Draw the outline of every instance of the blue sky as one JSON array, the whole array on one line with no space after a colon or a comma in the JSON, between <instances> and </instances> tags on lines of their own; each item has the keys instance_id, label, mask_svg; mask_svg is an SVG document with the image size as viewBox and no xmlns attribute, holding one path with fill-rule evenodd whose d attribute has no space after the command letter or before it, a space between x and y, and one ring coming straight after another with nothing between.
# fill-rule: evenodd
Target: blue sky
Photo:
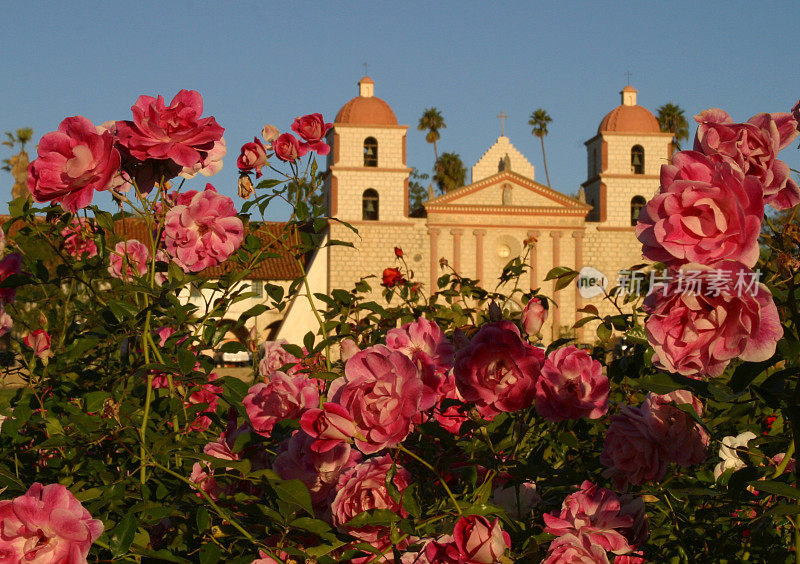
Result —
<instances>
[{"instance_id":1,"label":"blue sky","mask_svg":"<svg viewBox=\"0 0 800 564\"><path fill-rule=\"evenodd\" d=\"M545 182L539 141L531 135L527 120L533 109L544 107L553 119L545 141L552 186L570 194L587 178L584 142L593 136L602 117L617 105L628 70L640 104L652 110L671 100L685 109L688 118L708 107L723 107L739 122L760 111L788 111L800 96L800 74L794 40L799 20L795 2L627 2L508 2L500 6L481 2L134 2L6 3L1 23L2 53L0 60L0 132L30 125L36 138L56 128L63 117L82 114L97 123L113 119L130 119L130 107L140 94L172 96L182 88L199 90L205 101L205 115L213 115L224 128L229 150L223 171L210 179L220 192L235 196L237 151L269 122L286 131L296 116L319 111L331 121L340 107L357 93L356 84L368 62L377 95L391 104L401 124L408 124L408 164L427 172L433 164L433 150L415 126L425 107L436 106L447 120L438 149L458 153L469 168L499 136L499 111L507 113L506 135L535 164L537 181ZM780 155L795 169L800 169L800 152L793 146ZM10 198L11 176L0 175L2 197ZM268 219L283 219L287 208L268 209ZM202 190L204 178L186 184ZM96 201L109 208L108 197ZM11 153L0 146L3 159Z\"/></svg>"}]
</instances>

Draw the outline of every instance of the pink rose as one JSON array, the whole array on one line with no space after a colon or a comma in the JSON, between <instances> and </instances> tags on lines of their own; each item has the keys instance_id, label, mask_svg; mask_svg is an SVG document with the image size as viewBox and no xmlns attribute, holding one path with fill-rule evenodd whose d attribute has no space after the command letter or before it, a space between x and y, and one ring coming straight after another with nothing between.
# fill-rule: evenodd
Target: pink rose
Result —
<instances>
[{"instance_id":1,"label":"pink rose","mask_svg":"<svg viewBox=\"0 0 800 564\"><path fill-rule=\"evenodd\" d=\"M277 158L283 161L290 162L294 161L306 154L307 148L303 145L290 133L283 133L274 140L272 144L273 149Z\"/></svg>"},{"instance_id":2,"label":"pink rose","mask_svg":"<svg viewBox=\"0 0 800 564\"><path fill-rule=\"evenodd\" d=\"M255 431L264 436L269 437L275 424L279 421L286 419L298 419L306 409L316 408L319 402L319 386L317 380L308 378L305 374L291 376L279 371L273 373L269 382L256 384L248 390L248 394L243 401L246 411Z\"/></svg>"},{"instance_id":3,"label":"pink rose","mask_svg":"<svg viewBox=\"0 0 800 564\"><path fill-rule=\"evenodd\" d=\"M553 351L547 358L541 368L541 374L536 383L536 411L551 422L583 418L596 419L604 415L608 409L609 381L602 371L602 365L585 351L570 345Z\"/></svg>"},{"instance_id":4,"label":"pink rose","mask_svg":"<svg viewBox=\"0 0 800 564\"><path fill-rule=\"evenodd\" d=\"M710 440L707 432L687 413L675 406L684 405L690 405L699 417L703 414L702 403L687 390L678 390L665 395L649 393L643 405L645 421L652 436L662 444L668 460L685 467L702 463L707 457L707 448Z\"/></svg>"},{"instance_id":5,"label":"pink rose","mask_svg":"<svg viewBox=\"0 0 800 564\"><path fill-rule=\"evenodd\" d=\"M134 239L117 243L114 249L109 256L110 263L108 270L111 276L126 282L131 282L134 276L141 277L147 273L150 256L148 248L142 243Z\"/></svg>"},{"instance_id":6,"label":"pink rose","mask_svg":"<svg viewBox=\"0 0 800 564\"><path fill-rule=\"evenodd\" d=\"M424 318L420 318L399 328L388 331L386 338L386 346L391 349L399 351L414 361L420 371L424 386L420 409L424 411L439 403L441 396L440 388L444 374L452 368L455 349L437 324Z\"/></svg>"},{"instance_id":7,"label":"pink rose","mask_svg":"<svg viewBox=\"0 0 800 564\"><path fill-rule=\"evenodd\" d=\"M244 144L241 148L240 155L237 160L237 165L241 173L244 172L255 170L256 174L256 178L260 178L262 175L261 169L267 165L267 150L263 143L255 137L253 142Z\"/></svg>"},{"instance_id":8,"label":"pink rose","mask_svg":"<svg viewBox=\"0 0 800 564\"><path fill-rule=\"evenodd\" d=\"M483 418L491 420L500 412L512 412L530 407L534 400L536 383L544 356L543 351L522 341L518 328L510 321L500 321L484 325L472 339L468 345L457 352L455 360L454 373L458 390L465 401L474 403Z\"/></svg>"},{"instance_id":9,"label":"pink rose","mask_svg":"<svg viewBox=\"0 0 800 564\"><path fill-rule=\"evenodd\" d=\"M197 462L193 464L192 471L189 478L196 486L196 487L204 492L214 501L218 501L222 490L213 476L213 471L207 462ZM202 494L196 493L195 495L202 498Z\"/></svg>"},{"instance_id":10,"label":"pink rose","mask_svg":"<svg viewBox=\"0 0 800 564\"><path fill-rule=\"evenodd\" d=\"M89 513L67 488L59 484L51 484L44 486L35 482L25 494L10 500L0 501L0 553L6 562L20 563L25 562L51 562L76 563L85 562L91 546L100 536L104 528L102 522L92 518Z\"/></svg>"},{"instance_id":11,"label":"pink rose","mask_svg":"<svg viewBox=\"0 0 800 564\"><path fill-rule=\"evenodd\" d=\"M486 517L478 515L461 516L455 525L453 533L453 545L464 562L480 564L491 564L497 562L511 545L509 534L502 530L498 517L491 523Z\"/></svg>"},{"instance_id":12,"label":"pink rose","mask_svg":"<svg viewBox=\"0 0 800 564\"><path fill-rule=\"evenodd\" d=\"M600 545L595 544L589 536L585 535L577 535L569 533L558 537L552 541L548 549L547 557L542 562L542 564L609 564L607 553Z\"/></svg>"},{"instance_id":13,"label":"pink rose","mask_svg":"<svg viewBox=\"0 0 800 564\"><path fill-rule=\"evenodd\" d=\"M51 338L49 334L42 329L38 329L25 336L24 340L25 344L33 350L35 355L44 361L48 359L52 356L51 347Z\"/></svg>"},{"instance_id":14,"label":"pink rose","mask_svg":"<svg viewBox=\"0 0 800 564\"><path fill-rule=\"evenodd\" d=\"M355 466L340 476L336 489L336 493L331 506L333 524L353 536L363 541L374 543L388 534L387 527L379 525L369 525L356 528L347 527L346 523L358 514L370 509L386 509L406 518L408 512L402 508L401 504L390 496L386 486L387 475L394 463L390 456L386 455L370 459ZM411 474L401 466L395 464L396 472L391 481L402 494L411 482Z\"/></svg>"},{"instance_id":15,"label":"pink rose","mask_svg":"<svg viewBox=\"0 0 800 564\"><path fill-rule=\"evenodd\" d=\"M764 214L763 189L757 177L746 176L726 162L714 162L711 158L694 151L685 151L675 154L671 165L661 165L661 189L641 211L636 229L637 236L642 243L642 254L650 260L664 263L669 267L677 267L686 263L697 263L712 265L722 260L736 260L751 267L757 262L760 251L758 241Z\"/></svg>"},{"instance_id":16,"label":"pink rose","mask_svg":"<svg viewBox=\"0 0 800 564\"><path fill-rule=\"evenodd\" d=\"M259 364L259 373L267 383L271 378L272 373L283 370L288 374L294 374L299 371L302 367L299 359L284 349L282 345L289 343L284 338L277 341L266 341L263 345L263 357Z\"/></svg>"},{"instance_id":17,"label":"pink rose","mask_svg":"<svg viewBox=\"0 0 800 564\"><path fill-rule=\"evenodd\" d=\"M798 135L797 122L789 113L757 114L745 123L734 123L730 115L722 110L714 108L700 113L694 119L699 123L693 148L715 158L723 160L734 165L745 174L757 177L763 185L764 201L779 210L791 208L800 202L800 190L796 182L791 178L790 169L786 163L776 158L779 151L788 145Z\"/></svg>"},{"instance_id":18,"label":"pink rose","mask_svg":"<svg viewBox=\"0 0 800 564\"><path fill-rule=\"evenodd\" d=\"M523 332L529 336L535 336L539 333L548 316L548 310L543 301L535 297L530 299L521 313L521 324Z\"/></svg>"},{"instance_id":19,"label":"pink rose","mask_svg":"<svg viewBox=\"0 0 800 564\"><path fill-rule=\"evenodd\" d=\"M21 263L21 255L17 253L11 253L1 260L0 261L0 282L4 281L10 276L20 273ZM0 288L0 306L11 303L13 302L16 296L16 288L9 287L7 288Z\"/></svg>"},{"instance_id":20,"label":"pink rose","mask_svg":"<svg viewBox=\"0 0 800 564\"><path fill-rule=\"evenodd\" d=\"M208 429L212 421L206 414L215 412L218 404L219 398L223 391L221 387L212 382L218 378L214 372L208 375L207 382L201 386L189 396L186 402L186 408L193 405L204 404L205 406L197 415L194 421L188 426L187 430L203 430Z\"/></svg>"},{"instance_id":21,"label":"pink rose","mask_svg":"<svg viewBox=\"0 0 800 564\"><path fill-rule=\"evenodd\" d=\"M284 480L299 479L308 487L312 502L322 510L327 509L323 506L331 492L338 482L342 472L356 465L360 458L360 453L345 443L339 443L332 448L324 452L317 452L313 450L314 438L299 430L294 432L289 440L281 443L279 453L274 462L272 468Z\"/></svg>"},{"instance_id":22,"label":"pink rose","mask_svg":"<svg viewBox=\"0 0 800 564\"><path fill-rule=\"evenodd\" d=\"M375 345L355 354L345 365L345 375L331 382L328 393L329 401L342 405L353 417L359 435L355 440L356 445L364 454L372 454L384 449L396 447L411 431L413 418L418 414L423 386L418 370L411 360L400 352L392 350L382 345Z\"/></svg>"},{"instance_id":23,"label":"pink rose","mask_svg":"<svg viewBox=\"0 0 800 564\"><path fill-rule=\"evenodd\" d=\"M441 401L446 399L456 400L464 405L465 401L458 390L452 370L444 375L439 384L440 405L437 405L434 411L434 417L441 427L451 433L458 435L462 424L469 418L464 409L460 409L458 404L448 406L444 411L441 407Z\"/></svg>"},{"instance_id":24,"label":"pink rose","mask_svg":"<svg viewBox=\"0 0 800 564\"><path fill-rule=\"evenodd\" d=\"M646 322L647 339L656 351L652 361L655 366L667 371L693 377L721 375L730 361L737 358L755 363L771 357L783 332L776 307L766 286L757 283L756 275L742 264L734 261L722 261L713 268L697 264L684 265L681 273L674 273L668 285L652 289L644 301L643 307L650 315Z\"/></svg>"},{"instance_id":25,"label":"pink rose","mask_svg":"<svg viewBox=\"0 0 800 564\"><path fill-rule=\"evenodd\" d=\"M356 354L361 350L353 339L343 339L340 344L340 358L343 363L345 363Z\"/></svg>"},{"instance_id":26,"label":"pink rose","mask_svg":"<svg viewBox=\"0 0 800 564\"><path fill-rule=\"evenodd\" d=\"M558 536L569 534L578 536L585 535L594 543L616 554L624 554L630 552L632 548L621 531L632 526L635 520L631 515L621 514L621 504L618 497L613 491L598 486L587 480L581 484L580 490L570 495L564 500L560 514L543 514L546 527L544 531Z\"/></svg>"},{"instance_id":27,"label":"pink rose","mask_svg":"<svg viewBox=\"0 0 800 564\"><path fill-rule=\"evenodd\" d=\"M91 223L84 218L75 217L70 223L61 233L64 238L63 246L65 251L71 256L79 260L86 258L90 258L98 255L98 249L94 239L94 230Z\"/></svg>"},{"instance_id":28,"label":"pink rose","mask_svg":"<svg viewBox=\"0 0 800 564\"><path fill-rule=\"evenodd\" d=\"M205 158L200 162L191 167L183 167L179 175L183 178L190 179L195 177L198 173L206 177L212 176L218 172L223 168L223 158L227 153L227 148L225 138L220 138L208 152Z\"/></svg>"},{"instance_id":29,"label":"pink rose","mask_svg":"<svg viewBox=\"0 0 800 564\"><path fill-rule=\"evenodd\" d=\"M132 157L140 161L169 159L181 167L192 167L203 162L209 152L222 137L224 130L212 117L201 118L203 107L203 99L197 91L181 90L173 99L169 106L165 106L163 97L140 96L132 108L133 121L118 121L116 124L119 143L126 148Z\"/></svg>"},{"instance_id":30,"label":"pink rose","mask_svg":"<svg viewBox=\"0 0 800 564\"><path fill-rule=\"evenodd\" d=\"M243 240L244 230L242 221L237 217L233 202L229 197L218 194L211 184L207 184L205 190L196 194L188 204L179 204L170 209L165 216L164 235L167 253L185 272L196 272L222 263L239 248Z\"/></svg>"},{"instance_id":31,"label":"pink rose","mask_svg":"<svg viewBox=\"0 0 800 564\"><path fill-rule=\"evenodd\" d=\"M643 407L624 406L619 413L611 416L611 423L606 434L603 450L599 461L610 468L603 474L613 480L616 488L623 489L627 484L640 485L650 481L659 481L664 477L669 462L667 454L662 444L653 437L646 420L647 416Z\"/></svg>"},{"instance_id":32,"label":"pink rose","mask_svg":"<svg viewBox=\"0 0 800 564\"><path fill-rule=\"evenodd\" d=\"M37 148L38 157L28 167L27 186L36 201L41 202L53 201L61 204L64 209L74 213L90 204L95 190L107 190L112 178L120 167L120 154L114 147L114 136L109 132L99 133L93 124L86 118L79 116L63 119L57 131L49 133L43 136Z\"/></svg>"},{"instance_id":33,"label":"pink rose","mask_svg":"<svg viewBox=\"0 0 800 564\"><path fill-rule=\"evenodd\" d=\"M357 431L353 418L344 407L335 403L327 402L323 404L323 409L310 409L303 414L300 420L300 425L304 432L316 439L310 448L316 452L323 453L343 443L351 442Z\"/></svg>"},{"instance_id":34,"label":"pink rose","mask_svg":"<svg viewBox=\"0 0 800 564\"><path fill-rule=\"evenodd\" d=\"M330 148L323 140L328 130L333 127L333 123L325 123L322 115L318 113L314 113L306 116L296 118L291 127L304 141L303 145L305 146L307 151L316 151L319 155L324 156L329 153Z\"/></svg>"}]
</instances>

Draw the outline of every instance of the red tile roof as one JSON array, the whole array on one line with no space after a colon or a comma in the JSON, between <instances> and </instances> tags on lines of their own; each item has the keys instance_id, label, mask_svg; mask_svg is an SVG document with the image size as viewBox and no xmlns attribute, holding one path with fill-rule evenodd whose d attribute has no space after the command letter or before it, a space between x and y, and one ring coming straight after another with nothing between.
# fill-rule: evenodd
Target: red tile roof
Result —
<instances>
[{"instance_id":1,"label":"red tile roof","mask_svg":"<svg viewBox=\"0 0 800 564\"><path fill-rule=\"evenodd\" d=\"M250 279L275 280L292 280L302 275L301 267L290 247L300 242L297 230L287 235L288 223L284 222L261 222L249 224L246 233L253 233L262 243L262 248L280 256L266 258L246 277ZM145 221L137 217L128 217L115 222L114 234L121 239L136 239L150 247L150 240ZM232 261L227 261L218 266L207 269L199 274L213 279L237 267ZM22 225L16 221L12 226L10 236L16 233ZM310 258L307 254L299 258L304 267ZM0 224L9 220L12 216L6 215L0 215ZM251 226L255 226L255 231L250 231Z\"/></svg>"}]
</instances>

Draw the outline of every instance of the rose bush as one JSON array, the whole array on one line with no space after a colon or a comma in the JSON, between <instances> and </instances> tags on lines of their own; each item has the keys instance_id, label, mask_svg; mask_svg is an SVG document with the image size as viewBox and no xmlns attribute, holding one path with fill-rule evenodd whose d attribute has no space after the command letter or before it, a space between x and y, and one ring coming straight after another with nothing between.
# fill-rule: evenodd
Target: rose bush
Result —
<instances>
[{"instance_id":1,"label":"rose bush","mask_svg":"<svg viewBox=\"0 0 800 564\"><path fill-rule=\"evenodd\" d=\"M704 114L695 151L679 153L662 170L662 187L642 213L637 231L646 256L663 264L639 267L654 274L646 296L609 294L611 315L588 303L582 309L583 339L542 340L542 325L578 272L554 268L555 296L528 287L527 258L513 258L501 272L502 291L489 291L442 263L437 288L418 283L399 248L393 250L395 263L353 287L311 299L302 277L283 287L266 281L264 302L233 316L230 309L251 294L241 282L276 249L285 257L303 257L325 242L327 212L314 198L322 177L297 173L329 150L324 140L329 126L318 113L296 119L291 128L301 139L267 125L261 146L244 150L239 165L250 199L240 207L211 188L196 190L167 182L174 175L211 174L222 165L222 127L203 116L200 95L182 90L168 107L161 98L141 97L132 119L90 130L84 122L30 165L53 198L13 201L0 238L0 318L2 378L20 383L14 390L0 390L0 560L27 561L318 562L475 563L796 561L796 443L800 283L797 228L791 216L764 216L764 206L791 203L794 188L776 155L793 137L794 120L780 114L760 114L742 125L716 114ZM269 308L284 312L297 299L306 300L317 321L300 343L254 341L253 319ZM288 228L267 242L256 218L275 197L295 202ZM253 363L235 378L215 369L213 353L253 351ZM93 190L112 189L126 210L115 216L89 204ZM101 165L88 158L109 142L121 162ZM655 284L663 265L676 280ZM273 154L290 173L268 166ZM252 183L262 169L278 176ZM72 213L85 201L81 219Z\"/></svg>"}]
</instances>

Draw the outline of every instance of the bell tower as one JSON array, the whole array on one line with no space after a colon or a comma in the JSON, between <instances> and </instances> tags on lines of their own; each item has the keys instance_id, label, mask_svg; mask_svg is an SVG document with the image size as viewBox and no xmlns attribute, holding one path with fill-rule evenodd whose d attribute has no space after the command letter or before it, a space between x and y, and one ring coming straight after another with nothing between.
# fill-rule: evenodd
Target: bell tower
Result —
<instances>
[{"instance_id":1,"label":"bell tower","mask_svg":"<svg viewBox=\"0 0 800 564\"><path fill-rule=\"evenodd\" d=\"M628 84L621 92L621 104L606 115L598 128L597 135L585 143L587 150L587 180L581 185L584 190L587 204L594 206L586 220L603 223L610 227L630 227L635 226L639 211L659 187L661 165L669 162L672 149L671 144L672 134L662 132L654 115L647 109L637 104L637 90Z\"/></svg>"},{"instance_id":2,"label":"bell tower","mask_svg":"<svg viewBox=\"0 0 800 564\"><path fill-rule=\"evenodd\" d=\"M386 102L374 95L374 81L365 75L358 83L358 96L347 102L337 114L327 139L332 149L328 157L329 173L325 188L330 216L338 218L349 223L399 221L408 219L408 179L410 170L406 164L406 134L408 127L399 125L392 109Z\"/></svg>"}]
</instances>

